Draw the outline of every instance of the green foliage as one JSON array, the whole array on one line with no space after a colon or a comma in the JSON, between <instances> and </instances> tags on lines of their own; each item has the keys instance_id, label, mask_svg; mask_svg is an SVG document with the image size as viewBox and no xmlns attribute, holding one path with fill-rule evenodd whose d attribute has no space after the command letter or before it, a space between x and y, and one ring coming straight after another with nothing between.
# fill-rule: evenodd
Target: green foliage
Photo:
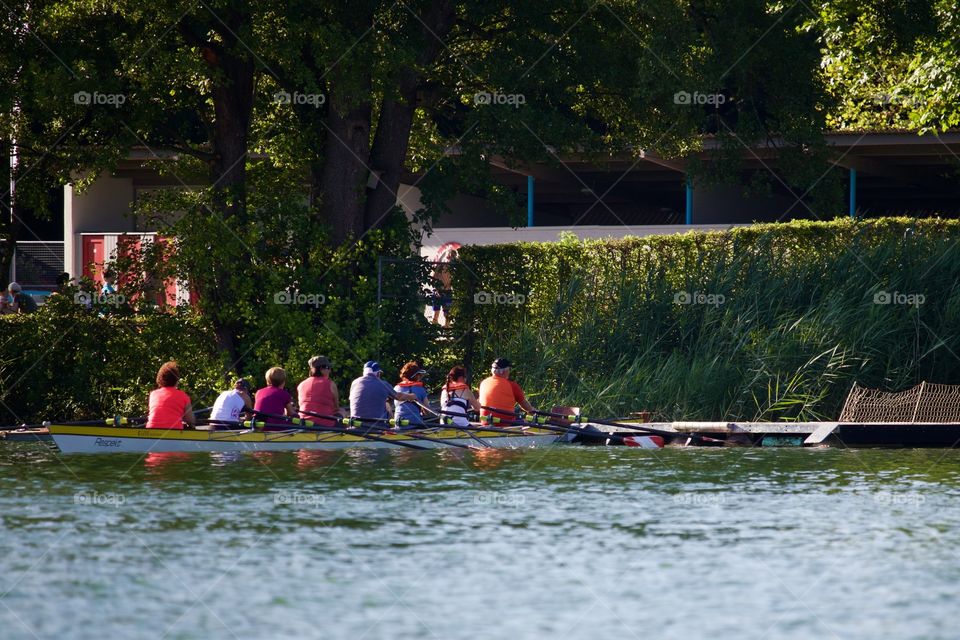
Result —
<instances>
[{"instance_id":1,"label":"green foliage","mask_svg":"<svg viewBox=\"0 0 960 640\"><path fill-rule=\"evenodd\" d=\"M198 408L212 402L216 391L222 388L227 364L217 349L210 324L194 312L183 308L173 313L149 312L137 316L100 314L76 303L71 291L52 296L34 315L0 316L0 418L4 424L59 419L88 419L113 415L134 416L145 415L147 394L153 389L156 372L162 363L171 359L178 360L183 376L180 386L192 397Z\"/></svg>"},{"instance_id":2,"label":"green foliage","mask_svg":"<svg viewBox=\"0 0 960 640\"><path fill-rule=\"evenodd\" d=\"M163 235L177 238L175 251L142 253L143 260L117 264L126 274L153 273L189 282L197 294L198 311L217 325L229 327L236 339L234 368L260 381L266 368L277 365L288 367L290 380L307 375L307 360L318 353L330 357L344 382L360 372L364 361L378 358L389 373L411 357L431 358L434 330L422 315L424 299L420 283L428 281L428 265L414 252L405 219L398 216L352 245L332 249L326 241L324 227L316 223L311 208L288 197L288 187L277 173L266 171L258 177L249 202L254 221L247 225L218 215L208 206L210 191L164 191L140 200L137 213L155 220ZM398 261L384 266L385 293L378 305L378 273L380 256L394 256ZM179 211L183 215L168 217L169 211Z\"/></svg>"},{"instance_id":3,"label":"green foliage","mask_svg":"<svg viewBox=\"0 0 960 640\"><path fill-rule=\"evenodd\" d=\"M722 232L591 241L462 248L454 273L456 331L463 335L463 354L474 371L483 371L498 354L520 363L517 372L537 403L579 404L595 412L620 414L648 408L664 419L806 419L836 416L853 379L867 386L902 388L922 379L956 383L960 377L960 268L960 223L954 220L889 218L866 221L801 222L753 226ZM523 304L474 304L481 293L529 296ZM924 295L921 304L904 303L903 296Z\"/></svg>"},{"instance_id":4,"label":"green foliage","mask_svg":"<svg viewBox=\"0 0 960 640\"><path fill-rule=\"evenodd\" d=\"M815 16L806 23L805 30L817 36L822 46L824 79L835 106L829 113L828 124L833 129L909 129L925 132L937 132L960 126L960 56L957 52L956 41L960 20L954 0L904 0L899 2L834 0L820 5Z\"/></svg>"}]
</instances>

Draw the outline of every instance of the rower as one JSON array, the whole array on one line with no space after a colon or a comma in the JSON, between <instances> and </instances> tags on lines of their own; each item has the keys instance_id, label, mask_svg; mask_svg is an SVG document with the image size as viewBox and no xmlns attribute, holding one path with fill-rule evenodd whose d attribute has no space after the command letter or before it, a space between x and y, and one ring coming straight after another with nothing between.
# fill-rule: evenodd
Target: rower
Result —
<instances>
[{"instance_id":1,"label":"rower","mask_svg":"<svg viewBox=\"0 0 960 640\"><path fill-rule=\"evenodd\" d=\"M145 428L182 430L185 423L191 427L195 426L195 419L192 409L190 397L184 392L176 387L181 376L176 361L169 361L161 366L156 377L156 383L158 388L150 393L148 402L149 408L148 417Z\"/></svg>"},{"instance_id":2,"label":"rower","mask_svg":"<svg viewBox=\"0 0 960 640\"><path fill-rule=\"evenodd\" d=\"M482 381L479 388L479 404L483 407L489 407L512 411L518 405L529 414L535 412L535 408L527 401L524 393L519 385L510 378L512 364L507 358L498 358L491 364L491 376ZM481 416L492 416L504 421L514 421L517 417L511 413L481 409Z\"/></svg>"},{"instance_id":3,"label":"rower","mask_svg":"<svg viewBox=\"0 0 960 640\"><path fill-rule=\"evenodd\" d=\"M330 360L324 356L313 356L308 362L310 376L299 383L297 393L301 418L315 420L320 426L333 426L334 422L329 419L316 419L310 414L339 415L340 411L339 402L339 392L337 386L330 376L332 368Z\"/></svg>"},{"instance_id":4,"label":"rower","mask_svg":"<svg viewBox=\"0 0 960 640\"><path fill-rule=\"evenodd\" d=\"M396 391L387 383L381 379L382 371L377 361L369 361L364 364L363 375L352 381L349 394L351 417L385 420L390 417L388 400L396 400L414 402L418 399L414 394Z\"/></svg>"},{"instance_id":5,"label":"rower","mask_svg":"<svg viewBox=\"0 0 960 640\"><path fill-rule=\"evenodd\" d=\"M253 407L253 402L250 395L251 389L250 383L245 378L239 378L234 381L233 387L221 393L217 398L212 408L209 420L211 424L226 428L234 427L240 422L242 413L252 411Z\"/></svg>"},{"instance_id":6,"label":"rower","mask_svg":"<svg viewBox=\"0 0 960 640\"><path fill-rule=\"evenodd\" d=\"M416 398L415 402L399 400L396 404L396 420L408 420L410 426L423 426L422 410L416 403L423 404L427 402L428 396L423 381L428 373L416 362L411 360L405 364L401 370L401 380L394 388L394 392L412 394Z\"/></svg>"},{"instance_id":7,"label":"rower","mask_svg":"<svg viewBox=\"0 0 960 640\"><path fill-rule=\"evenodd\" d=\"M287 378L285 370L280 367L272 367L265 373L265 380L268 386L260 389L255 393L254 411L275 415L281 414L292 417L297 416L297 410L291 395L285 388ZM265 430L269 431L274 429L266 426ZM285 422L278 419L273 420L277 422Z\"/></svg>"},{"instance_id":8,"label":"rower","mask_svg":"<svg viewBox=\"0 0 960 640\"><path fill-rule=\"evenodd\" d=\"M441 391L440 399L442 410L447 414L459 414L452 418L454 424L458 426L469 426L469 421L466 414L470 410L481 412L481 407L470 386L466 382L466 369L462 366L454 366L447 375L447 380Z\"/></svg>"}]
</instances>

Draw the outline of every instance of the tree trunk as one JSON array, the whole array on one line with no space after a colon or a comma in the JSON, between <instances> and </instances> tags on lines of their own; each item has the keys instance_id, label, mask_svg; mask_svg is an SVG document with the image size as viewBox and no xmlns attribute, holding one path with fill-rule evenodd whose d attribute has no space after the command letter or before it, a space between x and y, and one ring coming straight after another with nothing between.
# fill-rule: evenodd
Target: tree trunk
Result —
<instances>
[{"instance_id":1,"label":"tree trunk","mask_svg":"<svg viewBox=\"0 0 960 640\"><path fill-rule=\"evenodd\" d=\"M256 69L253 57L238 40L236 34L244 31L251 21L249 7L242 3L239 9L226 12L212 24L196 23L185 17L180 21L180 31L189 45L196 47L209 72L213 117L210 127L210 141L213 157L209 166L213 215L219 216L226 225L233 226L247 222L247 198L246 171L248 144L255 90ZM236 340L243 327L235 317L222 312L229 300L229 287L216 277L207 282L197 281L195 284L213 323L219 348L227 353L234 364L239 361ZM210 29L219 35L215 39L209 36Z\"/></svg>"},{"instance_id":2,"label":"tree trunk","mask_svg":"<svg viewBox=\"0 0 960 640\"><path fill-rule=\"evenodd\" d=\"M319 176L322 201L319 211L321 217L331 228L330 246L338 247L353 239L358 239L364 232L364 205L369 172L371 108L367 101L347 110L332 96L326 121L327 135L325 147L326 152L322 172Z\"/></svg>"},{"instance_id":3,"label":"tree trunk","mask_svg":"<svg viewBox=\"0 0 960 640\"><path fill-rule=\"evenodd\" d=\"M395 208L415 113L417 92L422 82L421 72L407 66L398 73L396 96L385 98L382 103L371 154L371 167L379 176L376 186L369 195L364 212L364 226L366 230L373 229L380 225ZM434 62L444 47L443 38L448 35L455 22L455 8L449 0L436 0L423 15L424 27L420 36L424 43L416 59L417 67L422 68Z\"/></svg>"}]
</instances>

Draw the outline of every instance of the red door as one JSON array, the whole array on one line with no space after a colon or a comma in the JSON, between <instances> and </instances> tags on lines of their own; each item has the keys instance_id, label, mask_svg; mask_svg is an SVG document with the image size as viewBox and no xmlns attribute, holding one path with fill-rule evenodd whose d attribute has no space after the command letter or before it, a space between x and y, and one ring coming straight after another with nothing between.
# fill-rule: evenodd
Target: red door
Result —
<instances>
[{"instance_id":1,"label":"red door","mask_svg":"<svg viewBox=\"0 0 960 640\"><path fill-rule=\"evenodd\" d=\"M104 238L101 236L82 236L82 274L93 279L97 284L103 284L103 279L102 275L104 263Z\"/></svg>"}]
</instances>

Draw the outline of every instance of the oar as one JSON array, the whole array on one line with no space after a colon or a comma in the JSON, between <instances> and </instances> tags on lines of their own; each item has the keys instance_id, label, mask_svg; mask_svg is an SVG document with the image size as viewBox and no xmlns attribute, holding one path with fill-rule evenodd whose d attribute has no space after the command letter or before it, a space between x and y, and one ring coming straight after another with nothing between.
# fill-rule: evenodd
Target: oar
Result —
<instances>
[{"instance_id":1,"label":"oar","mask_svg":"<svg viewBox=\"0 0 960 640\"><path fill-rule=\"evenodd\" d=\"M121 426L129 424L132 420L122 417L116 416L108 418L96 420L74 421L65 422L55 421L45 421L41 423L32 424L12 425L0 426L0 431L4 431L24 429L30 429L47 428L53 424L65 426Z\"/></svg>"},{"instance_id":2,"label":"oar","mask_svg":"<svg viewBox=\"0 0 960 640\"><path fill-rule=\"evenodd\" d=\"M531 427L559 433L580 435L584 434L613 441L626 446L630 446L631 442L626 439L629 437L615 433L607 433L591 427L588 425L581 425L576 427L560 425L544 421L530 422L520 419L516 420L508 420L511 424ZM491 420L495 423L500 423L503 419L493 416L484 416L485 419ZM635 433L635 435L652 435L648 434Z\"/></svg>"},{"instance_id":3,"label":"oar","mask_svg":"<svg viewBox=\"0 0 960 640\"><path fill-rule=\"evenodd\" d=\"M445 439L433 438L415 433L412 431L405 431L404 434L415 439L427 441L454 447L472 450L478 449L470 445L459 444ZM376 423L383 423L384 421L380 419L357 418L346 419L358 422L368 428L373 428L383 432L390 431L389 429L381 427ZM323 419L336 421L345 419L336 417L302 410L301 413ZM409 426L402 423L410 421L400 420L400 426ZM388 424L395 424L397 420L388 420Z\"/></svg>"},{"instance_id":4,"label":"oar","mask_svg":"<svg viewBox=\"0 0 960 640\"><path fill-rule=\"evenodd\" d=\"M259 415L275 419L279 418L292 421L291 423L269 423L258 421L245 421L243 426L254 427L283 427L298 431L322 433L333 433L353 435L370 440L384 442L403 447L419 450L430 450L430 448L406 442L381 437L353 429L316 425L310 421L297 418L293 418L260 412L254 412ZM352 426L359 426L357 423Z\"/></svg>"},{"instance_id":5,"label":"oar","mask_svg":"<svg viewBox=\"0 0 960 640\"><path fill-rule=\"evenodd\" d=\"M537 410L534 413L541 416L545 416L579 422L587 422L609 426L617 427L625 430L673 438L680 437L684 437L703 442L726 444L723 440L709 437L694 433L684 433L665 431L633 424L624 423L612 420L588 418L578 414L559 414L551 412Z\"/></svg>"},{"instance_id":6,"label":"oar","mask_svg":"<svg viewBox=\"0 0 960 640\"><path fill-rule=\"evenodd\" d=\"M434 410L428 405L415 401L415 404L421 408L439 419L442 418L441 414L451 412L445 412L442 410ZM477 442L485 448L493 448L490 444L484 441L469 430L463 429L462 431L468 435L472 439ZM458 425L457 425L451 420L445 426L451 427L455 430L461 430Z\"/></svg>"},{"instance_id":7,"label":"oar","mask_svg":"<svg viewBox=\"0 0 960 640\"><path fill-rule=\"evenodd\" d=\"M533 425L551 424L557 426L562 426L548 421L549 417L573 421L586 427L590 427L585 422L617 427L624 432L642 435L655 435L672 439L681 437L700 442L724 444L723 440L708 437L693 433L681 433L661 430L607 420L592 419L578 414L560 414L543 411L535 411ZM597 436L601 435L609 437L610 434L594 428L583 428L577 427L573 432L586 433ZM503 414L518 414L510 410L484 406L483 409ZM520 420L527 414L520 414ZM624 439L619 435L620 440Z\"/></svg>"}]
</instances>

